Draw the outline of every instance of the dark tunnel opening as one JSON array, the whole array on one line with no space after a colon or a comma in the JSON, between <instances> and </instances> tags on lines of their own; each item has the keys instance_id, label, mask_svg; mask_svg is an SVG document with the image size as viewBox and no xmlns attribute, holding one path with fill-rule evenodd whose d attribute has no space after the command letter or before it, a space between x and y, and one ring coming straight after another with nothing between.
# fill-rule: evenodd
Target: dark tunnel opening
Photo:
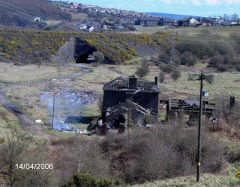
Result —
<instances>
[{"instance_id":1,"label":"dark tunnel opening","mask_svg":"<svg viewBox=\"0 0 240 187\"><path fill-rule=\"evenodd\" d=\"M77 58L76 63L90 63L90 61L88 59L89 54L85 54L81 55Z\"/></svg>"}]
</instances>

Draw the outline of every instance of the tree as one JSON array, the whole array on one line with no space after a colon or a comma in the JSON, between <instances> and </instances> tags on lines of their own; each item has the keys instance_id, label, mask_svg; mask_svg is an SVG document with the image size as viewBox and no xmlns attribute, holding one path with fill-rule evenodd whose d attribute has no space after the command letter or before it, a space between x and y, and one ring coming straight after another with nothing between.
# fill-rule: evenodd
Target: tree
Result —
<instances>
[{"instance_id":1,"label":"tree","mask_svg":"<svg viewBox=\"0 0 240 187\"><path fill-rule=\"evenodd\" d=\"M10 135L6 139L4 143L0 144L0 175L4 177L2 178L8 186L12 187L13 186L46 186L50 183L49 176L50 176L48 171L40 170L29 170L25 168L19 168L21 164L29 163L30 165L36 163L40 163L38 164L44 163L43 160L44 156L37 151L33 151L34 155L30 156L30 152L27 152L33 139L32 137L21 130L16 128L12 129ZM44 153L44 150L39 152Z\"/></svg>"},{"instance_id":2,"label":"tree","mask_svg":"<svg viewBox=\"0 0 240 187\"><path fill-rule=\"evenodd\" d=\"M159 75L159 79L160 83L163 83L165 79L165 74L162 70Z\"/></svg>"},{"instance_id":3,"label":"tree","mask_svg":"<svg viewBox=\"0 0 240 187\"><path fill-rule=\"evenodd\" d=\"M104 53L102 53L98 51L94 52L93 52L92 56L93 54L93 57L95 57L97 63L103 63L105 58L103 54Z\"/></svg>"},{"instance_id":4,"label":"tree","mask_svg":"<svg viewBox=\"0 0 240 187\"><path fill-rule=\"evenodd\" d=\"M181 77L181 72L180 71L176 69L176 71L175 69L171 75L172 79L176 81L177 80Z\"/></svg>"},{"instance_id":5,"label":"tree","mask_svg":"<svg viewBox=\"0 0 240 187\"><path fill-rule=\"evenodd\" d=\"M239 18L238 14L234 13L236 14L231 15L231 17L233 21L237 21Z\"/></svg>"},{"instance_id":6,"label":"tree","mask_svg":"<svg viewBox=\"0 0 240 187\"><path fill-rule=\"evenodd\" d=\"M197 62L198 58L193 54L191 53L193 52L187 51L181 55L181 64L183 65L194 66Z\"/></svg>"},{"instance_id":7,"label":"tree","mask_svg":"<svg viewBox=\"0 0 240 187\"><path fill-rule=\"evenodd\" d=\"M146 74L148 74L150 70L149 71L149 67L146 61L142 61L141 65L137 70L135 74L139 77L142 78L146 76L148 75Z\"/></svg>"}]
</instances>

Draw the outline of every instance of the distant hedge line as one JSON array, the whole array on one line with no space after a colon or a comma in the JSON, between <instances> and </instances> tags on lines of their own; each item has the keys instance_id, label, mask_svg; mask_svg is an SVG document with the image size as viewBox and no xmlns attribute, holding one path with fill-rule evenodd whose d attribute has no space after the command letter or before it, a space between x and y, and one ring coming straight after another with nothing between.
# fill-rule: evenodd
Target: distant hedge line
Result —
<instances>
[{"instance_id":1,"label":"distant hedge line","mask_svg":"<svg viewBox=\"0 0 240 187\"><path fill-rule=\"evenodd\" d=\"M105 55L117 63L121 63L132 58L134 56L138 56L138 54L134 47L141 45L148 46L160 47L162 49L169 49L170 45L170 34L165 32L159 32L155 34L151 35L143 34L135 34L103 33L88 33L82 32L76 33L36 31L22 31L8 30L0 29L0 59L7 59L11 61L17 61L23 63L30 63L44 61L48 61L53 54L68 40L72 37L78 37L83 40L87 41L90 45L94 46Z\"/></svg>"}]
</instances>

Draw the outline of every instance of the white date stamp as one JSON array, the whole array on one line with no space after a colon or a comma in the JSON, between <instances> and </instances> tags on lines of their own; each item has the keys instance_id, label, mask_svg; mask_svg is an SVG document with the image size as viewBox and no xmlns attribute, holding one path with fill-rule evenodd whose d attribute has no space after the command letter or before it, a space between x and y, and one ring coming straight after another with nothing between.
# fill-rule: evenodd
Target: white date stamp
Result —
<instances>
[{"instance_id":1,"label":"white date stamp","mask_svg":"<svg viewBox=\"0 0 240 187\"><path fill-rule=\"evenodd\" d=\"M53 168L53 164L48 164L44 163L40 164L33 164L23 163L25 164L21 163L23 164L16 164L17 171L18 170L52 170Z\"/></svg>"}]
</instances>

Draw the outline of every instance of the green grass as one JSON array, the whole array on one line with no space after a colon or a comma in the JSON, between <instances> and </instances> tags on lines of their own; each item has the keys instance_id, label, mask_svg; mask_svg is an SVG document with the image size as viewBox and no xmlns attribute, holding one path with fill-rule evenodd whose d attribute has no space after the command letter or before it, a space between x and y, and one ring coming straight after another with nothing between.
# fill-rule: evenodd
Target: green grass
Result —
<instances>
[{"instance_id":1,"label":"green grass","mask_svg":"<svg viewBox=\"0 0 240 187\"><path fill-rule=\"evenodd\" d=\"M90 20L88 16L88 14L82 13L72 13L72 17L74 21L79 21L80 20L86 22Z\"/></svg>"},{"instance_id":2,"label":"green grass","mask_svg":"<svg viewBox=\"0 0 240 187\"><path fill-rule=\"evenodd\" d=\"M125 65L127 65L136 64L134 63L138 64L144 59L149 60L152 58L149 56L141 57L143 56L136 56L132 58L133 59L128 60L123 63Z\"/></svg>"},{"instance_id":3,"label":"green grass","mask_svg":"<svg viewBox=\"0 0 240 187\"><path fill-rule=\"evenodd\" d=\"M96 104L88 104L90 105L85 105L80 107L83 112L81 115L81 116L86 117L94 117L102 115L99 113L101 112L99 112Z\"/></svg>"},{"instance_id":4,"label":"green grass","mask_svg":"<svg viewBox=\"0 0 240 187\"><path fill-rule=\"evenodd\" d=\"M236 173L238 169L232 165L228 164L226 169L223 174L215 174L217 175L211 174L201 174L200 181L199 183L196 183L196 177L194 176L189 176L181 177L170 179L156 181L151 183L151 182L140 185L135 185L132 187L190 187L194 186L199 187L220 187L239 186L240 184L240 180L235 177Z\"/></svg>"},{"instance_id":5,"label":"green grass","mask_svg":"<svg viewBox=\"0 0 240 187\"><path fill-rule=\"evenodd\" d=\"M84 75L80 77L73 84L76 89L85 90L93 90L101 94L102 94L103 85L108 82L120 76L124 76L127 77L135 74L136 70L139 66L138 64L136 65L120 65L116 66L106 65L101 65L97 67L94 67L92 72ZM171 79L170 75L166 75L165 82L159 85L163 95L175 95L187 97L191 96L195 97L199 95L199 81L188 81L188 74L193 72L200 71L206 68L206 64L198 64L194 67L185 67L183 65L180 69L182 70L182 76L179 80L175 81ZM233 95L240 99L240 73L230 72L226 72L224 73L215 73L215 80L213 84L209 84L204 81L204 89L209 90L210 98L219 94L229 95ZM159 76L160 71L158 67L154 66L150 66L150 73L143 79L153 82L155 76Z\"/></svg>"},{"instance_id":6,"label":"green grass","mask_svg":"<svg viewBox=\"0 0 240 187\"><path fill-rule=\"evenodd\" d=\"M240 84L238 84L238 81L240 81L240 73L232 73L226 72L228 73L216 73L215 76L215 80L213 84L209 84L206 82L204 82L204 88L205 90L209 90L209 97L213 97L217 95L222 94L228 96L232 95L237 97L239 100L240 96ZM165 82L166 83L159 85L165 90L165 94L169 93L173 93L192 96L190 95L198 95L199 89L199 81L189 81L188 78L188 72L182 72L182 76L178 81L174 81L168 77Z\"/></svg>"},{"instance_id":7,"label":"green grass","mask_svg":"<svg viewBox=\"0 0 240 187\"><path fill-rule=\"evenodd\" d=\"M23 111L27 116L33 120L40 119L48 119L49 117L48 111L45 103L40 102L40 97L41 91L45 89L46 84L42 83L38 83L40 84L21 84L18 86L8 90L5 93L6 98Z\"/></svg>"},{"instance_id":8,"label":"green grass","mask_svg":"<svg viewBox=\"0 0 240 187\"><path fill-rule=\"evenodd\" d=\"M136 31L128 31L129 33L142 34L151 34L155 33L159 31L163 31L167 28L166 27L158 26L146 26L148 27L144 26L136 26Z\"/></svg>"},{"instance_id":9,"label":"green grass","mask_svg":"<svg viewBox=\"0 0 240 187\"><path fill-rule=\"evenodd\" d=\"M204 31L208 31L208 32L220 34L222 36L228 37L230 33L234 32L238 32L240 31L240 27L239 26L233 27L195 27L197 28L191 27L179 27L177 28L165 26L147 26L149 27L141 26L137 26L136 28L137 30L130 33L141 34L151 34L155 33L159 31L171 32L175 32L182 36L193 36L198 34Z\"/></svg>"}]
</instances>

